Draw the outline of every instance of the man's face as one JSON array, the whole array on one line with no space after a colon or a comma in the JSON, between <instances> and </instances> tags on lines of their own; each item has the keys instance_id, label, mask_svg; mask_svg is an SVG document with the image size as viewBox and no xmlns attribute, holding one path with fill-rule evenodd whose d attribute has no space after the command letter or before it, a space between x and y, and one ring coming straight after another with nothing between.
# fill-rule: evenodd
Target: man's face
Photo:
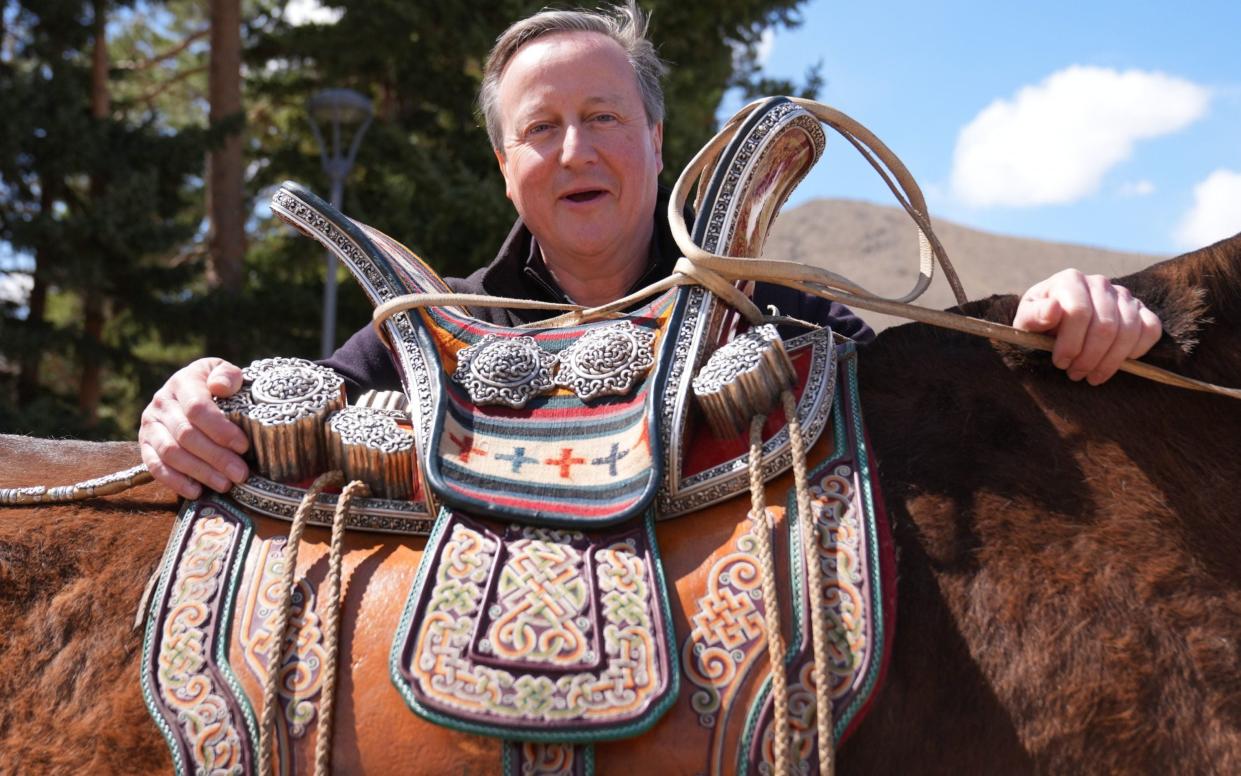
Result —
<instances>
[{"instance_id":1,"label":"man's face","mask_svg":"<svg viewBox=\"0 0 1241 776\"><path fill-rule=\"evenodd\" d=\"M602 34L572 32L544 36L522 47L508 64L499 83L497 95L504 144L496 153L506 184L507 195L551 261L590 262L635 251L635 240L644 240L638 249L644 256L651 232L661 160L662 125L649 126L635 75L620 45Z\"/></svg>"}]
</instances>

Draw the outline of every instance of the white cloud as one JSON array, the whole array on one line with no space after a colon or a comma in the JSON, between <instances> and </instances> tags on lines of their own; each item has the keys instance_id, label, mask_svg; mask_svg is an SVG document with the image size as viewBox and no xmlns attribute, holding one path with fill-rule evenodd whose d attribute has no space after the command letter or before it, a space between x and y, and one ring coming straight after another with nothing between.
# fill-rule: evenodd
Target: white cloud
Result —
<instances>
[{"instance_id":1,"label":"white cloud","mask_svg":"<svg viewBox=\"0 0 1241 776\"><path fill-rule=\"evenodd\" d=\"M33 286L33 279L29 274L0 273L0 300L20 305L26 304Z\"/></svg>"},{"instance_id":2,"label":"white cloud","mask_svg":"<svg viewBox=\"0 0 1241 776\"><path fill-rule=\"evenodd\" d=\"M1194 204L1181 220L1175 232L1175 239L1185 248L1199 248L1241 232L1241 172L1218 168L1194 187Z\"/></svg>"},{"instance_id":3,"label":"white cloud","mask_svg":"<svg viewBox=\"0 0 1241 776\"><path fill-rule=\"evenodd\" d=\"M336 23L343 15L343 9L335 8L327 8L320 4L319 0L291 0L285 7L284 16L286 21L293 26L301 26L307 24L319 24L328 25Z\"/></svg>"},{"instance_id":4,"label":"white cloud","mask_svg":"<svg viewBox=\"0 0 1241 776\"><path fill-rule=\"evenodd\" d=\"M1097 191L1106 172L1129 157L1137 141L1177 132L1205 115L1211 95L1207 88L1163 73L1134 70L1123 71L1076 65L1055 72L1039 84L1022 87L1011 99L996 99L959 132L951 176L953 193L964 203L977 206L1029 206L1071 203Z\"/></svg>"},{"instance_id":5,"label":"white cloud","mask_svg":"<svg viewBox=\"0 0 1241 776\"><path fill-rule=\"evenodd\" d=\"M1117 191L1120 197L1135 197L1146 196L1154 193L1156 188L1154 183L1146 179L1141 180L1126 182L1120 185Z\"/></svg>"}]
</instances>

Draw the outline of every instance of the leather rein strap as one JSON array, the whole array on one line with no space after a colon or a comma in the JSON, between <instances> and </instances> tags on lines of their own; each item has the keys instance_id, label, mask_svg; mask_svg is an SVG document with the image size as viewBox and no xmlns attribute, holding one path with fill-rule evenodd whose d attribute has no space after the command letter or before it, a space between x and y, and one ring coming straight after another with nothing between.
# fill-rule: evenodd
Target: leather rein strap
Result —
<instances>
[{"instance_id":1,"label":"leather rein strap","mask_svg":"<svg viewBox=\"0 0 1241 776\"><path fill-rule=\"evenodd\" d=\"M968 299L942 245L934 233L923 194L912 175L895 154L864 126L840 111L809 99L787 98L844 136L871 164L915 223L919 240L919 273L913 289L901 297L889 298L874 294L849 279L828 270L780 259L729 257L702 250L690 237L683 213L692 180L708 175L719 156L745 120L763 101L755 101L741 110L704 146L679 176L670 198L668 216L673 235L683 254L672 275L609 304L594 308L474 294L410 294L394 298L375 308L372 322L382 341L388 340L382 324L394 314L422 307L452 305L507 307L567 311L561 315L526 326L543 328L611 317L653 295L679 285L700 285L715 293L752 323L769 321L747 296L738 290L734 283L750 280L782 285L855 308L873 311L1036 350L1053 351L1054 338L961 314L910 304L930 285L936 260L943 270L959 305ZM1118 370L1164 384L1241 399L1241 390L1192 379L1137 360L1125 359Z\"/></svg>"}]
</instances>

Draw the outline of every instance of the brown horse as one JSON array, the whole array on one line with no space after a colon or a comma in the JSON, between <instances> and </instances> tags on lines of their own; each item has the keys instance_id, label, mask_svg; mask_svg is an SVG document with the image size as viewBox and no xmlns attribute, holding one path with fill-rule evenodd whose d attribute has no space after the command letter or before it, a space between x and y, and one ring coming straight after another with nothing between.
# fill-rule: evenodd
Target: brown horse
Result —
<instances>
[{"instance_id":1,"label":"brown horse","mask_svg":"<svg viewBox=\"0 0 1241 776\"><path fill-rule=\"evenodd\" d=\"M1045 357L919 324L889 330L860 354L863 404L898 550L899 620L892 661L871 713L839 753L842 773L1132 772L1241 773L1241 416L1241 402L1152 384L1123 374L1097 390L1066 380ZM167 772L168 751L144 708L138 680L142 633L132 624L144 588L169 534L176 500L159 486L151 485L114 497L77 505L3 509L0 523L0 772ZM1241 235L1122 280L1165 318L1168 335L1149 359L1192 377L1241 386ZM127 467L138 459L134 445L43 441L8 436L0 441L0 486L70 482ZM452 752L374 731L355 731L359 740L382 741L406 772L492 772L498 766L490 742L456 733ZM993 320L1011 320L1015 298L997 297L969 305L968 313ZM652 743L639 748L652 764L683 762L657 725ZM599 768L606 772L609 760L601 746Z\"/></svg>"}]
</instances>

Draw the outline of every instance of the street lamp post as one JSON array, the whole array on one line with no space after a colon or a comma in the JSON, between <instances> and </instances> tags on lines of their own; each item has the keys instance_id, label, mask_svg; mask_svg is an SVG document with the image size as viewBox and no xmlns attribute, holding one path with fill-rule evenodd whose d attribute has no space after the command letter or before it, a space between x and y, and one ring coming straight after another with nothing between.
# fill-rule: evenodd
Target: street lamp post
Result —
<instances>
[{"instance_id":1,"label":"street lamp post","mask_svg":"<svg viewBox=\"0 0 1241 776\"><path fill-rule=\"evenodd\" d=\"M341 88L321 90L308 99L307 108L313 135L319 146L323 168L330 180L330 202L337 210L342 207L344 183L353 165L362 137L372 120L373 114L370 100L356 91ZM323 301L323 323L321 337L321 358L327 358L334 352L337 298L337 261L329 251L326 258L326 279ZM342 129L357 126L346 150L342 137ZM330 143L324 141L321 123L329 129Z\"/></svg>"}]
</instances>

